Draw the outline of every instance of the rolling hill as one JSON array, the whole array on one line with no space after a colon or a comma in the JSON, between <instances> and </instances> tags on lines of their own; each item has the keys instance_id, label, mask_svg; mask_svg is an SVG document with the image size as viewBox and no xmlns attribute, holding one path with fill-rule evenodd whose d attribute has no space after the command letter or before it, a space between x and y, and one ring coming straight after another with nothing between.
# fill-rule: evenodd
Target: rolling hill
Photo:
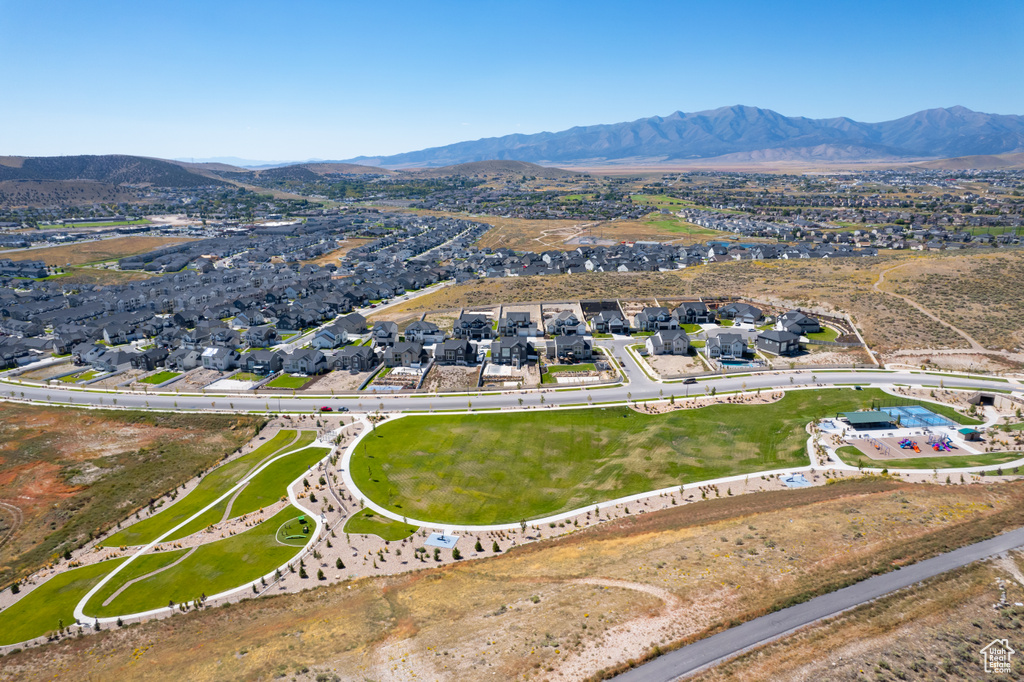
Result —
<instances>
[{"instance_id":1,"label":"rolling hill","mask_svg":"<svg viewBox=\"0 0 1024 682\"><path fill-rule=\"evenodd\" d=\"M640 166L695 161L867 161L900 162L975 155L991 155L1024 150L1024 116L987 114L960 107L925 110L896 120L877 123L861 123L848 118L815 119L785 116L770 110L744 106L734 106L693 113L676 112L666 117L651 117L623 123L577 127L556 133L517 134L471 141L389 156L352 158L351 163L369 163L390 168L434 167L497 159L524 161L548 165L596 165L633 162Z\"/></svg>"},{"instance_id":2,"label":"rolling hill","mask_svg":"<svg viewBox=\"0 0 1024 682\"><path fill-rule=\"evenodd\" d=\"M92 181L110 185L139 185L159 187L190 187L227 184L222 180L190 171L179 164L158 159L124 155L82 155L76 156L42 157L1 157L0 162L0 181L17 180L42 182L55 181Z\"/></svg>"}]
</instances>

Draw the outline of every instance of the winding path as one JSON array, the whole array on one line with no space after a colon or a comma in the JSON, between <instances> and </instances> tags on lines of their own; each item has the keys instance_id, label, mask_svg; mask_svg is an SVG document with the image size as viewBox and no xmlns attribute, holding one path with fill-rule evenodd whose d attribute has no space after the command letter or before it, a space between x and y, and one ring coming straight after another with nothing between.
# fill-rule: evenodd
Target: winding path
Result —
<instances>
[{"instance_id":1,"label":"winding path","mask_svg":"<svg viewBox=\"0 0 1024 682\"><path fill-rule=\"evenodd\" d=\"M912 263L903 263L898 265L888 268L880 272L876 281L874 282L873 287L877 292L898 298L910 305L929 318L953 331L962 337L969 343L971 350L985 353L990 352L972 337L964 331L940 318L924 307L909 297L886 290L879 286L884 282L885 274L910 264Z\"/></svg>"}]
</instances>

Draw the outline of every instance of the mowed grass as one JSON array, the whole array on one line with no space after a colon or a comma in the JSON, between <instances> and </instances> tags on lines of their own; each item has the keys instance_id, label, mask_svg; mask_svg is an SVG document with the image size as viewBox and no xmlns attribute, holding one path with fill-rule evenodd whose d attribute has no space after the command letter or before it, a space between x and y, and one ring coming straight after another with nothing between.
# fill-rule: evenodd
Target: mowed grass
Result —
<instances>
[{"instance_id":1,"label":"mowed grass","mask_svg":"<svg viewBox=\"0 0 1024 682\"><path fill-rule=\"evenodd\" d=\"M200 510L222 494L250 471L254 466L267 457L291 444L296 439L296 432L292 430L282 430L268 442L246 455L221 466L207 474L195 489L167 509L122 530L110 536L103 542L103 546L114 547L147 544Z\"/></svg>"},{"instance_id":2,"label":"mowed grass","mask_svg":"<svg viewBox=\"0 0 1024 682\"><path fill-rule=\"evenodd\" d=\"M134 560L107 583L89 600L85 610L89 612L92 605L99 607L124 585L129 582L170 566L185 555L190 549L178 549L172 551L146 554Z\"/></svg>"},{"instance_id":3,"label":"mowed grass","mask_svg":"<svg viewBox=\"0 0 1024 682\"><path fill-rule=\"evenodd\" d=\"M303 547L309 539L312 528L307 516L301 515L287 521L278 527L275 535L277 542L290 546Z\"/></svg>"},{"instance_id":4,"label":"mowed grass","mask_svg":"<svg viewBox=\"0 0 1024 682\"><path fill-rule=\"evenodd\" d=\"M839 333L837 330L827 327L822 327L822 331L814 333L809 333L805 336L811 341L817 341L834 342L839 337Z\"/></svg>"},{"instance_id":5,"label":"mowed grass","mask_svg":"<svg viewBox=\"0 0 1024 682\"><path fill-rule=\"evenodd\" d=\"M292 389L297 390L302 388L311 381L311 377L295 377L288 375L282 375L264 385L269 388L273 388Z\"/></svg>"},{"instance_id":6,"label":"mowed grass","mask_svg":"<svg viewBox=\"0 0 1024 682\"><path fill-rule=\"evenodd\" d=\"M544 412L522 412L488 415L409 416L382 425L363 439L349 466L356 484L371 500L403 516L439 523L466 524L508 523L566 511L631 494L730 475L807 465L805 425L813 419L867 407L885 394L875 389L860 391L833 389L791 392L778 402L760 406L721 404L658 415L641 414L628 408L599 408Z\"/></svg>"},{"instance_id":7,"label":"mowed grass","mask_svg":"<svg viewBox=\"0 0 1024 682\"><path fill-rule=\"evenodd\" d=\"M174 567L133 584L105 607L92 600L84 612L89 616L111 616L134 613L167 606L172 601L176 604L199 598L204 594L208 596L253 582L285 563L297 553L297 547L281 544L276 538L278 528L301 513L296 508L288 506L276 515L258 526L240 534L201 546L186 559Z\"/></svg>"},{"instance_id":8,"label":"mowed grass","mask_svg":"<svg viewBox=\"0 0 1024 682\"><path fill-rule=\"evenodd\" d=\"M9 645L44 635L59 628L61 619L65 627L74 624L74 609L80 599L104 576L125 559L115 559L59 573L14 604L0 613L0 645Z\"/></svg>"},{"instance_id":9,"label":"mowed grass","mask_svg":"<svg viewBox=\"0 0 1024 682\"><path fill-rule=\"evenodd\" d=\"M993 465L1016 461L1024 458L1024 453L987 453L892 459L874 459L867 456L854 446L844 446L837 449L837 453L842 461L850 465L868 468L913 469L936 469L963 468ZM922 449L929 446L921 445Z\"/></svg>"},{"instance_id":10,"label":"mowed grass","mask_svg":"<svg viewBox=\"0 0 1024 682\"><path fill-rule=\"evenodd\" d=\"M299 460L293 460L293 456L307 451L301 449L315 438L315 433L311 431L303 431L295 442L258 460L253 460L249 471L269 457L287 454L285 458L270 465L251 480L238 494L233 500L229 497L169 536L166 541L173 541L186 537L222 520L227 510L229 519L254 511L277 501L286 494L286 486L305 469L304 463L311 455L300 456ZM252 488L255 492L243 499ZM291 478L284 478L293 471Z\"/></svg>"},{"instance_id":11,"label":"mowed grass","mask_svg":"<svg viewBox=\"0 0 1024 682\"><path fill-rule=\"evenodd\" d=\"M390 519L368 509L363 509L348 519L342 532L353 534L370 534L375 535L387 541L396 541L401 540L412 535L418 528L414 526Z\"/></svg>"},{"instance_id":12,"label":"mowed grass","mask_svg":"<svg viewBox=\"0 0 1024 682\"><path fill-rule=\"evenodd\" d=\"M140 383L155 384L160 384L181 375L181 373L172 371L164 371L142 379Z\"/></svg>"}]
</instances>

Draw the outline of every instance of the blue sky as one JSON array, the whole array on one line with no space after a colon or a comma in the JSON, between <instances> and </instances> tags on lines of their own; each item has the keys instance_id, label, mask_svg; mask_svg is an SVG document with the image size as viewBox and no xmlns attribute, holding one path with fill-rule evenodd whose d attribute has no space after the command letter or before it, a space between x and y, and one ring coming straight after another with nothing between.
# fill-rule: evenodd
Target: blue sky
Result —
<instances>
[{"instance_id":1,"label":"blue sky","mask_svg":"<svg viewBox=\"0 0 1024 682\"><path fill-rule=\"evenodd\" d=\"M483 137L536 132L742 104L810 117L848 116L861 121L889 120L927 108L960 104L979 111L1024 114L1024 2L721 2L390 2L240 2L217 0L195 2L0 0L0 154L41 155L120 152L173 158L235 156L251 159L292 160L396 153Z\"/></svg>"}]
</instances>

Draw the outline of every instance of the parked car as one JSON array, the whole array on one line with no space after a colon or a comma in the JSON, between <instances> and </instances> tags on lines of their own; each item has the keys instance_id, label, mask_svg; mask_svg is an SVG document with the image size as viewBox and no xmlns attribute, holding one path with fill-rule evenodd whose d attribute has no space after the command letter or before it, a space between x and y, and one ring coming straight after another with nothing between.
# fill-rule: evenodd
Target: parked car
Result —
<instances>
[{"instance_id":1,"label":"parked car","mask_svg":"<svg viewBox=\"0 0 1024 682\"><path fill-rule=\"evenodd\" d=\"M690 377L685 379L683 383L686 384L695 384L697 383L697 379L692 377Z\"/></svg>"},{"instance_id":2,"label":"parked car","mask_svg":"<svg viewBox=\"0 0 1024 682\"><path fill-rule=\"evenodd\" d=\"M338 411L343 412L348 412L350 408L343 406L339 408Z\"/></svg>"},{"instance_id":3,"label":"parked car","mask_svg":"<svg viewBox=\"0 0 1024 682\"><path fill-rule=\"evenodd\" d=\"M329 406L322 406L320 409L321 412L329 412L333 411L333 408Z\"/></svg>"}]
</instances>

